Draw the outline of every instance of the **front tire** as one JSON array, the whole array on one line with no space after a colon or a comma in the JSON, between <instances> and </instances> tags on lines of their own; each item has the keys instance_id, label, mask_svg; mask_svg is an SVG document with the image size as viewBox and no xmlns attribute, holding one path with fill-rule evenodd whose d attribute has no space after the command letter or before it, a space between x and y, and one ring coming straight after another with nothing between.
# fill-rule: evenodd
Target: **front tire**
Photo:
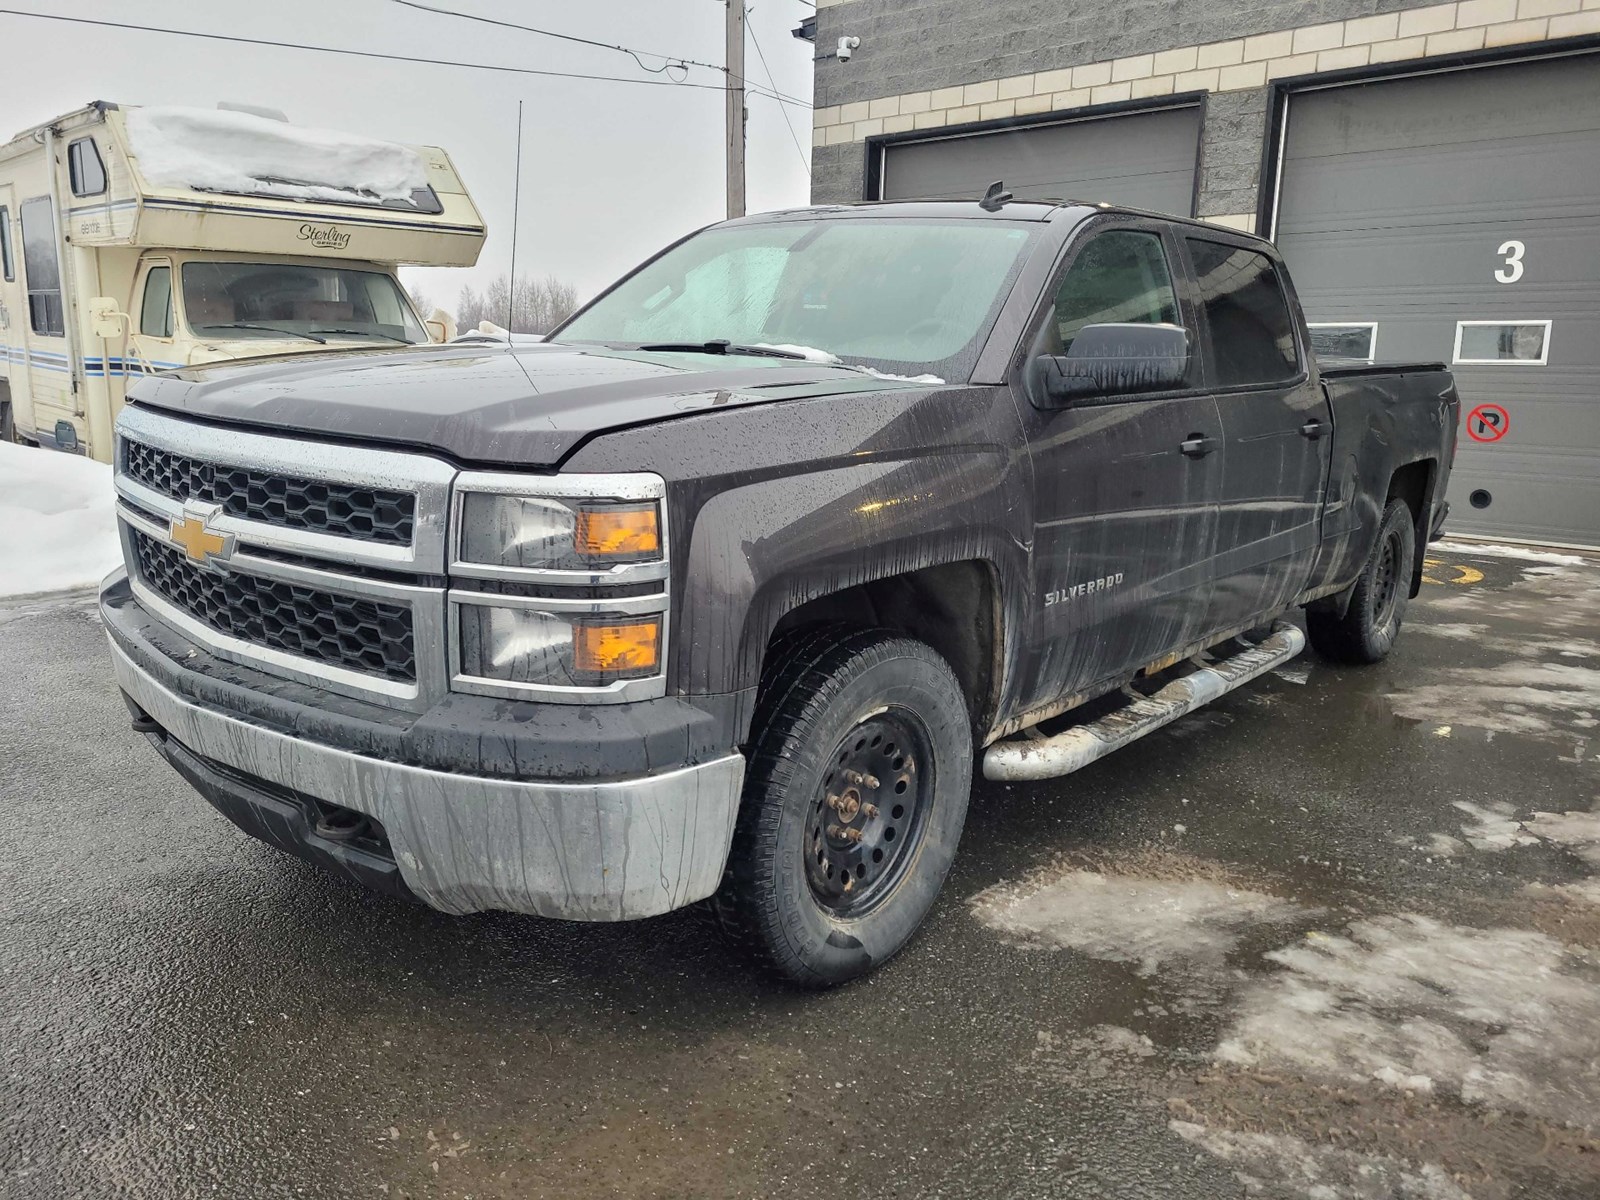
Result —
<instances>
[{"instance_id":1,"label":"front tire","mask_svg":"<svg viewBox=\"0 0 1600 1200\"><path fill-rule=\"evenodd\" d=\"M1310 642L1322 656L1337 662L1372 665L1388 656L1398 635L1409 596L1416 554L1416 538L1412 512L1404 500L1391 500L1384 511L1374 548L1353 592L1349 605L1343 616L1315 609L1307 609L1307 628Z\"/></svg>"},{"instance_id":2,"label":"front tire","mask_svg":"<svg viewBox=\"0 0 1600 1200\"><path fill-rule=\"evenodd\" d=\"M834 626L802 631L773 652L757 706L744 792L724 884L711 903L724 933L770 971L799 986L821 988L856 979L889 959L909 941L931 907L948 873L964 823L971 782L972 758L970 719L960 685L946 662L927 645L883 631L853 631Z\"/></svg>"}]
</instances>

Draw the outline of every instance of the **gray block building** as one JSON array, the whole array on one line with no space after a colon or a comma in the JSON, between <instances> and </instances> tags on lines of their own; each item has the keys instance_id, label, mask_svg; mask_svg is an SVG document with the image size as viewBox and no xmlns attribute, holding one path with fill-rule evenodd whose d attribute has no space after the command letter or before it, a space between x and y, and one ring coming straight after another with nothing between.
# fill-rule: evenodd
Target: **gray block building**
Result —
<instances>
[{"instance_id":1,"label":"gray block building","mask_svg":"<svg viewBox=\"0 0 1600 1200\"><path fill-rule=\"evenodd\" d=\"M817 0L812 202L976 196L999 178L1017 195L1105 201L1210 220L1274 238L1292 268L1319 354L1344 358L1441 360L1454 366L1465 412L1452 490L1452 529L1506 539L1600 548L1600 0L1470 0L1426 6L1382 0L1292 0L1241 4L1162 0ZM844 60L836 55L840 38L860 39Z\"/></svg>"}]
</instances>

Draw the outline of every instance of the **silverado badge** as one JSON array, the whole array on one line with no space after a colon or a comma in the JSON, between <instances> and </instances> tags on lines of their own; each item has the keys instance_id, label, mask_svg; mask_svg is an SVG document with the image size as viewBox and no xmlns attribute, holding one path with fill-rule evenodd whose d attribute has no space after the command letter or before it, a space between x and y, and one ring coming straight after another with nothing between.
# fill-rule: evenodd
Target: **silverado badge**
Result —
<instances>
[{"instance_id":1,"label":"silverado badge","mask_svg":"<svg viewBox=\"0 0 1600 1200\"><path fill-rule=\"evenodd\" d=\"M169 541L184 552L189 560L203 567L212 567L215 562L227 559L232 553L235 540L233 534L215 532L209 523L222 511L220 505L185 503L183 516L171 518L169 532Z\"/></svg>"}]
</instances>

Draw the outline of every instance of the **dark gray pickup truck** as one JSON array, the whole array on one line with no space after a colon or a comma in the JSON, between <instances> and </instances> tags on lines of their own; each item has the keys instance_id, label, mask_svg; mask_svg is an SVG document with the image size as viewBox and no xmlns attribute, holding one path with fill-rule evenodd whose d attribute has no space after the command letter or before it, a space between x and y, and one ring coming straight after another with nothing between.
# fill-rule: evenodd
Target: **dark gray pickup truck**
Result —
<instances>
[{"instance_id":1,"label":"dark gray pickup truck","mask_svg":"<svg viewBox=\"0 0 1600 1200\"><path fill-rule=\"evenodd\" d=\"M936 898L963 828L975 757L990 778L1035 779L1070 772L1294 655L1307 635L1280 616L1300 607L1314 647L1340 662L1372 662L1387 654L1420 579L1420 546L1440 529L1458 419L1456 389L1439 364L1319 370L1287 274L1270 244L1204 224L1105 207L988 199L809 209L728 221L683 239L615 285L540 344L378 350L189 368L137 384L120 421L115 475L127 569L107 579L100 605L134 724L202 795L250 834L350 877L456 914L491 908L590 921L642 918L701 901L740 946L796 983L825 986L862 974L903 947Z\"/></svg>"}]
</instances>

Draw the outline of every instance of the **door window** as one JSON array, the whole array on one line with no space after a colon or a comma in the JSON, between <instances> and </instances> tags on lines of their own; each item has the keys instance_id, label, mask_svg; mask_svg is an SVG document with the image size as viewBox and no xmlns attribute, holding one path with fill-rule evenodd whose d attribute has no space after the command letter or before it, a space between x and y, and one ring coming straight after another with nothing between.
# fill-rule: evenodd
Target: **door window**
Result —
<instances>
[{"instance_id":1,"label":"door window","mask_svg":"<svg viewBox=\"0 0 1600 1200\"><path fill-rule=\"evenodd\" d=\"M104 194L108 186L105 169L96 144L91 136L70 142L68 149L69 176L73 195L82 197Z\"/></svg>"},{"instance_id":2,"label":"door window","mask_svg":"<svg viewBox=\"0 0 1600 1200\"><path fill-rule=\"evenodd\" d=\"M0 206L0 274L6 282L14 281L14 271L12 255L9 213L7 206Z\"/></svg>"},{"instance_id":3,"label":"door window","mask_svg":"<svg viewBox=\"0 0 1600 1200\"><path fill-rule=\"evenodd\" d=\"M1221 388L1259 386L1285 382L1299 375L1299 360L1290 308L1273 262L1264 255L1232 245L1194 238L1187 239L1206 318L1208 348L1215 386Z\"/></svg>"},{"instance_id":4,"label":"door window","mask_svg":"<svg viewBox=\"0 0 1600 1200\"><path fill-rule=\"evenodd\" d=\"M174 321L171 288L171 272L168 266L159 266L151 269L146 277L140 312L140 332L144 335L169 340L173 335Z\"/></svg>"},{"instance_id":5,"label":"door window","mask_svg":"<svg viewBox=\"0 0 1600 1200\"><path fill-rule=\"evenodd\" d=\"M1082 249L1062 277L1056 292L1054 308L1046 333L1047 345L1042 353L1065 354L1079 331L1087 325L1111 323L1180 323L1174 289L1161 237L1151 232L1118 230L1099 234Z\"/></svg>"},{"instance_id":6,"label":"door window","mask_svg":"<svg viewBox=\"0 0 1600 1200\"><path fill-rule=\"evenodd\" d=\"M20 210L30 325L33 332L51 336L64 336L64 321L54 221L49 196L42 196L23 201Z\"/></svg>"}]
</instances>

